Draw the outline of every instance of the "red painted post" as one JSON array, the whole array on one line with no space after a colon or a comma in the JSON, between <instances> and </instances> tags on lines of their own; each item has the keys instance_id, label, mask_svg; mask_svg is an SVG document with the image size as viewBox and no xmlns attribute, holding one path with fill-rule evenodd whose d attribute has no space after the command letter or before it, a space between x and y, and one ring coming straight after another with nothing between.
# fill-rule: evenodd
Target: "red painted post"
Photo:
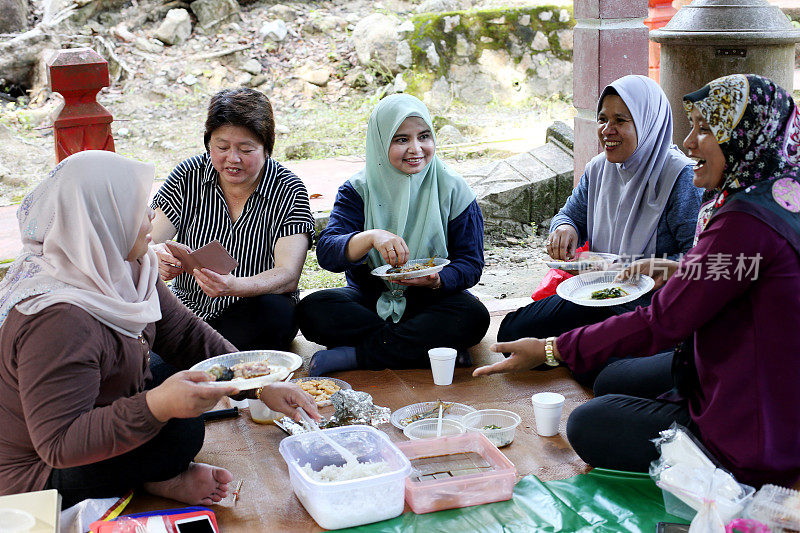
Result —
<instances>
[{"instance_id":1,"label":"red painted post","mask_svg":"<svg viewBox=\"0 0 800 533\"><path fill-rule=\"evenodd\" d=\"M72 154L80 151L93 149L100 150L115 151L110 124L113 120L112 115L96 101L96 96L100 89L110 85L108 62L93 50L88 48L58 50L48 61L48 75L51 91L60 93L65 100L54 122L56 159L57 163Z\"/></svg>"},{"instance_id":2,"label":"red painted post","mask_svg":"<svg viewBox=\"0 0 800 533\"><path fill-rule=\"evenodd\" d=\"M649 16L643 23L651 30L657 29L662 27L668 23L677 11L672 4L672 0L649 0ZM660 61L660 44L649 40L649 77L659 83Z\"/></svg>"},{"instance_id":3,"label":"red painted post","mask_svg":"<svg viewBox=\"0 0 800 533\"><path fill-rule=\"evenodd\" d=\"M627 74L648 75L648 29L643 22L648 13L648 0L574 0L574 15L577 23L574 29L573 77L573 103L578 113L574 120L574 183L578 183L586 165L601 150L596 129L596 105L601 91L606 85Z\"/></svg>"}]
</instances>

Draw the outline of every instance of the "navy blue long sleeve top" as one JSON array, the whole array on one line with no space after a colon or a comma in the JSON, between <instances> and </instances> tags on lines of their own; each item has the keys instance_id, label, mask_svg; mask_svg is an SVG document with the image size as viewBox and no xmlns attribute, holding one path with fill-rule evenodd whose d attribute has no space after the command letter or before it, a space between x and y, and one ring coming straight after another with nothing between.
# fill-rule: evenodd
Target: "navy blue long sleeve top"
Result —
<instances>
[{"instance_id":1,"label":"navy blue long sleeve top","mask_svg":"<svg viewBox=\"0 0 800 533\"><path fill-rule=\"evenodd\" d=\"M681 172L673 187L664 210L661 215L657 227L655 256L678 260L680 256L692 247L702 195L702 190L694 186L692 182L693 174L692 165L687 165ZM550 233L562 224L570 224L577 230L579 238L578 247L588 240L587 216L588 210L588 178L585 172L563 207L552 220L550 227ZM602 252L609 250L596 250Z\"/></svg>"},{"instance_id":2,"label":"navy blue long sleeve top","mask_svg":"<svg viewBox=\"0 0 800 533\"><path fill-rule=\"evenodd\" d=\"M321 233L316 248L317 258L321 267L334 272L345 272L348 286L356 288L369 298L376 298L386 289L381 279L370 274L370 269L366 262L366 255L355 262L348 261L346 257L346 248L349 241L354 235L363 231L365 221L363 200L348 180L339 188L332 212L325 228ZM449 264L442 269L439 274L442 285L440 290L451 292L464 290L475 285L479 280L484 266L483 245L483 217L477 201L473 201L463 212L447 224L447 243Z\"/></svg>"}]
</instances>

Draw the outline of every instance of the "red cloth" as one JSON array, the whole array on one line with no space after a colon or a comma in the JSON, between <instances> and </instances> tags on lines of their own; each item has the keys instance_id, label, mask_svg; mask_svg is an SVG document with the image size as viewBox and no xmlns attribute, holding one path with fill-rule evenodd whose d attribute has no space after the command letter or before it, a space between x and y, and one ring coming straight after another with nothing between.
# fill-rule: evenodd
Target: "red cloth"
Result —
<instances>
[{"instance_id":1,"label":"red cloth","mask_svg":"<svg viewBox=\"0 0 800 533\"><path fill-rule=\"evenodd\" d=\"M546 274L531 296L534 301L540 300L556 294L556 288L560 283L574 276L563 270L557 269L551 269ZM575 253L576 257L579 252L589 251L589 245L588 240L584 245L576 249Z\"/></svg>"}]
</instances>

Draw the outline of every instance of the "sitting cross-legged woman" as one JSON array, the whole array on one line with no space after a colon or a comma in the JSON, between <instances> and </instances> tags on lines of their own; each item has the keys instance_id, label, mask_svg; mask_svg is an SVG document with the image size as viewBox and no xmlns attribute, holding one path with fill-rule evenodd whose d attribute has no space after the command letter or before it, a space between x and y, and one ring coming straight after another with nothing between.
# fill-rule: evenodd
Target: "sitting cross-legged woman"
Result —
<instances>
[{"instance_id":1,"label":"sitting cross-legged woman","mask_svg":"<svg viewBox=\"0 0 800 533\"><path fill-rule=\"evenodd\" d=\"M328 270L346 273L348 287L318 291L307 296L297 305L299 327L306 338L329 347L312 356L310 375L350 369L419 368L429 365L427 350L433 347L450 347L458 350L461 365L469 364L468 348L481 340L489 327L489 315L484 305L465 290L479 282L483 266L483 220L475 195L464 180L437 157L434 132L428 110L422 102L410 95L398 94L383 99L374 110L368 124L365 168L340 187L329 221L320 237L317 249L319 264ZM409 260L433 257L448 258L450 262L438 273L396 282L386 281L370 274L372 269L386 264L403 265Z\"/></svg>"},{"instance_id":2,"label":"sitting cross-legged woman","mask_svg":"<svg viewBox=\"0 0 800 533\"><path fill-rule=\"evenodd\" d=\"M650 259L631 265L620 277L661 269L667 281L655 294L650 306L564 333L554 340L527 338L497 345L498 350L514 352L508 360L475 370L476 374L529 369L545 361L547 348L573 371L588 371L615 356L645 356L675 345L670 391L647 386L663 368L656 356L619 360L607 366L595 380L595 398L574 410L567 423L567 437L578 455L592 466L645 472L658 454L651 440L674 422L685 425L739 481L756 486L768 483L790 486L800 480L800 326L800 116L791 95L766 78L753 75L734 75L720 78L683 98L693 128L683 143L696 162L693 182L707 190L708 199L699 216L697 244L679 263Z\"/></svg>"},{"instance_id":3,"label":"sitting cross-legged woman","mask_svg":"<svg viewBox=\"0 0 800 533\"><path fill-rule=\"evenodd\" d=\"M210 374L196 371L179 371L160 384L153 384L149 367L151 347L177 368L186 368L208 357L235 351L235 347L182 305L159 278L157 256L148 246L153 215L146 202L154 177L154 167L105 151L83 151L67 158L23 200L18 213L24 249L0 285L0 433L0 495L57 488L64 509L84 499L120 496L135 488L190 504L212 504L226 497L233 474L223 468L192 462L204 442L204 425L199 416L226 395L238 392L234 386L209 386ZM271 408L299 416L294 407L300 405L318 417L313 399L292 383L267 386L261 396Z\"/></svg>"}]
</instances>

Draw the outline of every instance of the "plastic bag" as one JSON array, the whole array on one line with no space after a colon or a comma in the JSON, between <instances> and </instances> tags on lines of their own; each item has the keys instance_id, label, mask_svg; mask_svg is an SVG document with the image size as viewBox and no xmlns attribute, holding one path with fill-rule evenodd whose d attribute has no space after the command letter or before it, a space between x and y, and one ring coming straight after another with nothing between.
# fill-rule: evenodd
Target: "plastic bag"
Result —
<instances>
[{"instance_id":1,"label":"plastic bag","mask_svg":"<svg viewBox=\"0 0 800 533\"><path fill-rule=\"evenodd\" d=\"M574 276L563 270L557 269L552 269L548 271L531 296L534 301L540 300L556 294L556 289L559 284L567 279ZM589 245L588 241L584 245L574 250L576 258L580 252L589 252Z\"/></svg>"},{"instance_id":2,"label":"plastic bag","mask_svg":"<svg viewBox=\"0 0 800 533\"><path fill-rule=\"evenodd\" d=\"M800 491L769 484L765 484L756 494L745 512L745 516L762 522L771 528L775 532L800 530Z\"/></svg>"},{"instance_id":3,"label":"plastic bag","mask_svg":"<svg viewBox=\"0 0 800 533\"><path fill-rule=\"evenodd\" d=\"M746 485L739 484L730 473L716 466L705 449L684 427L674 423L669 429L661 432L661 436L653 441L662 456L651 464L650 474L657 485L665 491L664 498L668 512L687 519L691 518L692 510L697 511L691 523L690 533L725 533L725 523L741 515L745 505L752 496L754 489ZM680 502L675 502L673 496Z\"/></svg>"}]
</instances>

